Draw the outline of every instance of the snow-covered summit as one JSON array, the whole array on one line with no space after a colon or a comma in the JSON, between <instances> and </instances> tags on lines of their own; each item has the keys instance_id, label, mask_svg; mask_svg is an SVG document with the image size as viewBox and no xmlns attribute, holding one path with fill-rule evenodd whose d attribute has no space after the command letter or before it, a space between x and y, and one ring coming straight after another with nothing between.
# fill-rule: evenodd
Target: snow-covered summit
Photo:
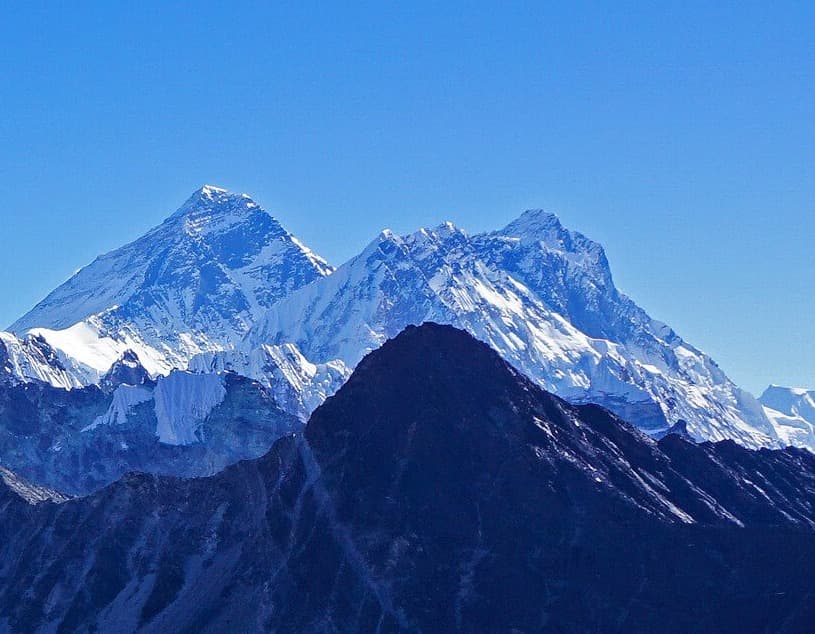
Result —
<instances>
[{"instance_id":1,"label":"snow-covered summit","mask_svg":"<svg viewBox=\"0 0 815 634\"><path fill-rule=\"evenodd\" d=\"M184 219L184 231L199 232L212 228L220 223L222 231L224 226L243 222L253 214L259 212L267 215L274 220L274 225L282 236L286 232L274 218L264 210L247 194L237 194L222 188L209 185L204 185L190 196L185 203L168 218L167 222L173 222L179 219Z\"/></svg>"},{"instance_id":2,"label":"snow-covered summit","mask_svg":"<svg viewBox=\"0 0 815 634\"><path fill-rule=\"evenodd\" d=\"M186 361L195 353L232 347L271 305L294 290L334 270L300 242L246 194L235 194L210 185L198 189L173 215L134 242L97 258L68 280L9 328L19 336L33 329L64 357L80 357L85 368L84 381L101 376L126 349L134 351L151 372L166 372L175 367L186 367Z\"/></svg>"},{"instance_id":3,"label":"snow-covered summit","mask_svg":"<svg viewBox=\"0 0 815 634\"><path fill-rule=\"evenodd\" d=\"M294 343L312 364L339 361L351 369L369 352L410 324L434 321L461 327L497 350L503 357L548 390L575 402L599 402L650 431L658 432L683 420L695 439L734 438L749 446L776 445L779 440L757 401L733 384L711 359L681 339L666 325L654 320L615 287L602 246L581 234L564 228L555 215L540 211L529 211L500 231L471 235L448 223L400 237L386 230L359 255L338 268L336 272L297 291L274 305L246 338L250 345Z\"/></svg>"},{"instance_id":4,"label":"snow-covered summit","mask_svg":"<svg viewBox=\"0 0 815 634\"><path fill-rule=\"evenodd\" d=\"M759 400L766 406L789 415L795 415L805 413L815 415L815 390L810 390L806 388L787 387L776 385L769 385L761 395Z\"/></svg>"},{"instance_id":5,"label":"snow-covered summit","mask_svg":"<svg viewBox=\"0 0 815 634\"><path fill-rule=\"evenodd\" d=\"M543 209L529 209L524 212L517 218L509 223L501 232L511 236L522 237L528 239L544 239L553 235L558 235L566 233L565 229L556 214Z\"/></svg>"},{"instance_id":6,"label":"snow-covered summit","mask_svg":"<svg viewBox=\"0 0 815 634\"><path fill-rule=\"evenodd\" d=\"M774 424L782 439L784 444L812 449L815 445L815 390L770 385L762 394L759 399L767 415Z\"/></svg>"}]
</instances>

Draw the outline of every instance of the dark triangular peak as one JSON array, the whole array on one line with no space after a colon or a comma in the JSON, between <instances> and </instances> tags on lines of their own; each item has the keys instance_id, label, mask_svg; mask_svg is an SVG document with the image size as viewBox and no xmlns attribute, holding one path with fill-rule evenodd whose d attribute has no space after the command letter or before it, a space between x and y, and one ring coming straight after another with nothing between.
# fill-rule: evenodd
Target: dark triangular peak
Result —
<instances>
[{"instance_id":1,"label":"dark triangular peak","mask_svg":"<svg viewBox=\"0 0 815 634\"><path fill-rule=\"evenodd\" d=\"M664 447L598 405L573 406L534 385L486 345L454 327L427 323L410 327L365 358L343 388L313 414L305 435L330 479L335 465L341 464L342 496L347 494L348 512L363 514L388 499L386 492L402 488L411 504L432 506L442 516L454 509L466 515L476 513L471 483L495 477L529 478L522 490L551 510L565 503L559 512L575 512L569 501L579 497L585 510L593 499L602 506L613 499L623 512L647 510L649 516L671 523L743 524L754 521L815 525L807 506L815 502L815 485L808 474L815 474L815 461L786 452L751 452L728 442L701 446L683 440L677 450L671 434ZM766 477L795 478L798 493L776 482L768 493L759 487L745 487L739 478L747 470L739 465L754 460L782 464L783 477L770 468ZM707 481L698 482L688 463L705 471ZM800 461L805 461L803 473L795 474Z\"/></svg>"},{"instance_id":2,"label":"dark triangular peak","mask_svg":"<svg viewBox=\"0 0 815 634\"><path fill-rule=\"evenodd\" d=\"M123 384L131 386L150 385L154 385L150 375L141 363L136 352L127 349L100 381L100 387L106 391L110 391Z\"/></svg>"},{"instance_id":3,"label":"dark triangular peak","mask_svg":"<svg viewBox=\"0 0 815 634\"><path fill-rule=\"evenodd\" d=\"M485 631L536 630L543 609L563 631L654 630L661 614L670 613L678 632L702 618L715 630L727 629L739 618L730 589L710 590L727 608L719 616L704 608L695 611L697 587L693 571L702 568L715 579L724 561L739 562L747 553L777 546L761 532L773 526L806 533L804 545L811 552L815 462L793 452L749 451L731 443L698 446L671 434L664 448L598 405L572 406L533 385L484 344L453 327L425 324L410 327L365 358L343 388L312 415L302 446L312 481L330 510L329 525L342 525L342 533L365 545L365 564L398 600L408 628L441 624L444 631L469 630L476 624ZM587 604L627 605L645 575L653 585L644 594L647 607L617 621L604 609L581 610ZM747 526L758 532L745 540L731 532L732 550L722 549L715 536ZM683 578L678 588L654 561L663 556ZM766 491L745 481L750 469L766 475ZM755 588L765 584L741 568L735 574L744 583ZM303 561L310 574L318 574L318 561ZM767 566L776 581L784 566ZM551 594L553 581L561 589L556 598Z\"/></svg>"},{"instance_id":4,"label":"dark triangular peak","mask_svg":"<svg viewBox=\"0 0 815 634\"><path fill-rule=\"evenodd\" d=\"M371 451L383 461L397 459L400 452L416 449L417 434L434 437L437 448L450 443L449 450L454 452L457 447L469 450L489 442L504 444L511 442L522 443L525 425L532 422L534 409L547 405L553 410L561 406L562 402L535 387L487 346L463 331L447 325L425 323L419 326L409 326L396 337L365 357L341 390L314 413L307 428L307 437L316 450L334 452L340 448L333 444L353 439L355 451ZM381 447L363 447L359 442L382 443Z\"/></svg>"},{"instance_id":5,"label":"dark triangular peak","mask_svg":"<svg viewBox=\"0 0 815 634\"><path fill-rule=\"evenodd\" d=\"M336 476L342 511L364 520L370 512L382 513L384 522L440 521L452 529L455 516L475 521L480 509L494 508L496 521L502 522L495 495L511 495L514 518L527 514L531 524L546 524L545 516L571 513L573 495L599 507L616 500L622 512L632 512L635 506L647 508L650 515L671 522L693 522L689 514L654 492L631 469L626 458L668 466L653 441L600 407L574 407L537 387L499 357L493 350L464 332L449 326L428 323L410 327L365 358L343 388L314 413L305 434L329 482ZM396 491L404 497L398 505L391 502ZM492 482L489 496L479 483Z\"/></svg>"},{"instance_id":6,"label":"dark triangular peak","mask_svg":"<svg viewBox=\"0 0 815 634\"><path fill-rule=\"evenodd\" d=\"M815 533L813 526L815 459L802 451L751 451L730 443L695 445L672 433L657 444L598 406L573 407L537 388L483 344L455 328L428 324L409 328L364 359L345 386L314 413L304 435L284 436L265 457L233 465L211 478L191 479L128 476L87 498L29 507L0 486L0 505L9 500L11 513L0 513L0 620L12 631L112 631L125 625L139 631L456 632L600 632L775 631L808 631L815 606Z\"/></svg>"}]
</instances>

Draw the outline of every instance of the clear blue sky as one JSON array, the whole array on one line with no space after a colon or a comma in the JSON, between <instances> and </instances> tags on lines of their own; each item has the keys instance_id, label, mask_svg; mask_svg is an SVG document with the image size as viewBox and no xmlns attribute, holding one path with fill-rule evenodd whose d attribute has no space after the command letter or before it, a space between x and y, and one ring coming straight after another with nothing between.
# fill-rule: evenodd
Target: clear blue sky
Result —
<instances>
[{"instance_id":1,"label":"clear blue sky","mask_svg":"<svg viewBox=\"0 0 815 634\"><path fill-rule=\"evenodd\" d=\"M218 3L192 10L180 3L32 2L5 9L0 27L0 324L8 324L92 257L133 239L168 215L196 188L206 182L248 192L312 247L336 264L356 253L384 226L404 232L449 218L471 232L501 226L528 207L545 207L606 246L618 285L655 316L713 356L737 382L756 392L769 383L815 385L815 2L536 3L304 3Z\"/></svg>"}]
</instances>

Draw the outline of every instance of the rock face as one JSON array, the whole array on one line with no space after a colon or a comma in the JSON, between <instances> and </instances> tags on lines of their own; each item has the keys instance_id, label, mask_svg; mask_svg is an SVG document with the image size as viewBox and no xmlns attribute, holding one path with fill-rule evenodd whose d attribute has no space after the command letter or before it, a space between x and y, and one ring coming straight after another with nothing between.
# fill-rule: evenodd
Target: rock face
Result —
<instances>
[{"instance_id":1,"label":"rock face","mask_svg":"<svg viewBox=\"0 0 815 634\"><path fill-rule=\"evenodd\" d=\"M729 441L696 445L672 434L657 443L597 405L573 405L545 392L468 334L443 325L412 327L361 361L347 383L313 414L304 434L282 438L263 458L235 465L210 478L193 480L131 475L88 498L33 505L0 483L0 626L12 631L413 631L417 632L570 631L805 631L815 614L815 455L796 449L751 451Z\"/></svg>"},{"instance_id":2,"label":"rock face","mask_svg":"<svg viewBox=\"0 0 815 634\"><path fill-rule=\"evenodd\" d=\"M30 335L21 339L10 333L0 331L0 387L26 382L43 382L67 389L81 386L82 382L77 367L64 365L55 352L42 337Z\"/></svg>"}]
</instances>

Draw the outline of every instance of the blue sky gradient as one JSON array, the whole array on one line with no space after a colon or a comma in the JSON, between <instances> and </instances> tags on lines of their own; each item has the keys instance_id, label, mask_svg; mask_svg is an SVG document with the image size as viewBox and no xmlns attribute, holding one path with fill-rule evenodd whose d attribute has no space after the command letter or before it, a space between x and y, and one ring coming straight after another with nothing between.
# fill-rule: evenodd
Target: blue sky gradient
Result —
<instances>
[{"instance_id":1,"label":"blue sky gradient","mask_svg":"<svg viewBox=\"0 0 815 634\"><path fill-rule=\"evenodd\" d=\"M815 386L815 46L815 3L599 3L274 3L206 3L194 11L180 3L74 3L61 7L37 2L6 9L0 25L0 324L7 325L94 256L133 239L171 213L197 187L207 182L250 193L312 248L337 265L358 251L385 226L401 233L449 219L471 232L502 226L526 208L541 206L605 245L618 285L651 313L718 360L733 379L755 392L770 382Z\"/></svg>"}]
</instances>

